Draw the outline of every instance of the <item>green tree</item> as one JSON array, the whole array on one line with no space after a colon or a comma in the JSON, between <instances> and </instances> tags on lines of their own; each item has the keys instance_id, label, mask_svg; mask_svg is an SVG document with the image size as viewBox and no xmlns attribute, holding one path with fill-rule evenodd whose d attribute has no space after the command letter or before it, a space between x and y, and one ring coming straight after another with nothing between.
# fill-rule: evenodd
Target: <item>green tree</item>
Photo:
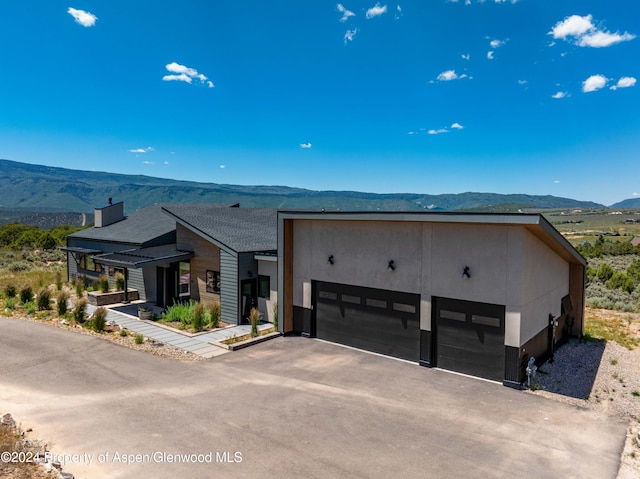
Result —
<instances>
[{"instance_id":1,"label":"green tree","mask_svg":"<svg viewBox=\"0 0 640 479\"><path fill-rule=\"evenodd\" d=\"M605 282L609 280L613 275L614 271L611 266L607 263L603 263L599 269L597 275L600 280L600 281Z\"/></svg>"}]
</instances>

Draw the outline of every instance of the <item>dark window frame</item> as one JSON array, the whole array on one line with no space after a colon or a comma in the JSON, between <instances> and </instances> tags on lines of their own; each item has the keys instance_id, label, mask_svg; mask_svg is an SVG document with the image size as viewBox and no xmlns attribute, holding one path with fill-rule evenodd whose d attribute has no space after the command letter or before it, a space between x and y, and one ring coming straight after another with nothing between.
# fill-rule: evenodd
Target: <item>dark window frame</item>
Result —
<instances>
[{"instance_id":1,"label":"dark window frame","mask_svg":"<svg viewBox=\"0 0 640 479\"><path fill-rule=\"evenodd\" d=\"M206 292L214 294L220 294L221 286L221 280L220 271L206 270Z\"/></svg>"},{"instance_id":2,"label":"dark window frame","mask_svg":"<svg viewBox=\"0 0 640 479\"><path fill-rule=\"evenodd\" d=\"M270 299L271 295L270 281L271 277L268 275L258 275L258 297L265 299ZM266 281L266 291L264 287L263 281Z\"/></svg>"}]
</instances>

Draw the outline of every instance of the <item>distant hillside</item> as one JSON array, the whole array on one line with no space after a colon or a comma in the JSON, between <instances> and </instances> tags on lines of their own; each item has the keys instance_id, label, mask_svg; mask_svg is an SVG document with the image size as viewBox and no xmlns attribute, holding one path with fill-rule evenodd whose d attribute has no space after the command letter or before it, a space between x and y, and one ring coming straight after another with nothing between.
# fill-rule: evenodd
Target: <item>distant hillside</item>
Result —
<instances>
[{"instance_id":1,"label":"distant hillside","mask_svg":"<svg viewBox=\"0 0 640 479\"><path fill-rule=\"evenodd\" d=\"M633 198L624 200L620 202L614 204L609 207L615 209L632 208L640 208L640 197L636 198Z\"/></svg>"},{"instance_id":2,"label":"distant hillside","mask_svg":"<svg viewBox=\"0 0 640 479\"><path fill-rule=\"evenodd\" d=\"M10 223L17 223L25 225L36 226L44 230L47 230L53 227L61 225L68 225L76 227L82 227L94 223L94 213L50 212L27 209L8 209L0 208L0 225Z\"/></svg>"},{"instance_id":3,"label":"distant hillside","mask_svg":"<svg viewBox=\"0 0 640 479\"><path fill-rule=\"evenodd\" d=\"M67 169L0 160L0 208L16 210L27 209L54 212L67 212L92 213L95 206L104 206L110 197L116 201L125 200L125 211L132 211L154 203L239 203L245 207L265 207L287 209L305 208L377 211L437 211L466 210L504 204L516 205L520 208L598 208L604 205L551 196L537 196L518 194L503 195L488 193L470 193L435 195L409 193L381 194L346 191L316 191L284 186L245 186L181 181L138 175L128 175Z\"/></svg>"}]
</instances>

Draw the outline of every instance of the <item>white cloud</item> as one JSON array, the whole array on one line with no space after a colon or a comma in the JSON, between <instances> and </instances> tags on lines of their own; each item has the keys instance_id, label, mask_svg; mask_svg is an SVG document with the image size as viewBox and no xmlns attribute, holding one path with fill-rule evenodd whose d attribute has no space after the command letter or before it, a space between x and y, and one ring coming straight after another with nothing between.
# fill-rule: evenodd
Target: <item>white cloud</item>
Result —
<instances>
[{"instance_id":1,"label":"white cloud","mask_svg":"<svg viewBox=\"0 0 640 479\"><path fill-rule=\"evenodd\" d=\"M169 162L168 161L164 161L163 164L165 165L169 165Z\"/></svg>"},{"instance_id":2,"label":"white cloud","mask_svg":"<svg viewBox=\"0 0 640 479\"><path fill-rule=\"evenodd\" d=\"M636 78L632 77L621 77L618 81L616 85L613 86L609 89L615 90L619 88L626 88L635 86L637 81Z\"/></svg>"},{"instance_id":3,"label":"white cloud","mask_svg":"<svg viewBox=\"0 0 640 479\"><path fill-rule=\"evenodd\" d=\"M495 40L491 40L490 43L491 48L495 49L500 47L504 45L505 43L505 41L494 39Z\"/></svg>"},{"instance_id":4,"label":"white cloud","mask_svg":"<svg viewBox=\"0 0 640 479\"><path fill-rule=\"evenodd\" d=\"M192 83L194 79L200 80L201 84L206 84L209 88L213 88L214 84L203 74L192 68L173 62L172 63L165 65L166 70L174 74L162 76L164 81L181 81L190 84Z\"/></svg>"},{"instance_id":5,"label":"white cloud","mask_svg":"<svg viewBox=\"0 0 640 479\"><path fill-rule=\"evenodd\" d=\"M487 59L492 60L494 59L494 52L492 51L488 51L487 54Z\"/></svg>"},{"instance_id":6,"label":"white cloud","mask_svg":"<svg viewBox=\"0 0 640 479\"><path fill-rule=\"evenodd\" d=\"M379 16L380 16L387 12L387 7L386 5L382 6L378 3L373 7L369 8L366 13L366 18L369 19Z\"/></svg>"},{"instance_id":7,"label":"white cloud","mask_svg":"<svg viewBox=\"0 0 640 479\"><path fill-rule=\"evenodd\" d=\"M561 99L566 97L567 96L567 92L560 91L552 95L552 98L557 99Z\"/></svg>"},{"instance_id":8,"label":"white cloud","mask_svg":"<svg viewBox=\"0 0 640 479\"><path fill-rule=\"evenodd\" d=\"M636 192L633 192L632 195L634 197L636 197L640 196L640 193Z\"/></svg>"},{"instance_id":9,"label":"white cloud","mask_svg":"<svg viewBox=\"0 0 640 479\"><path fill-rule=\"evenodd\" d=\"M152 161L146 160L142 162L143 164L148 165L152 165L155 163Z\"/></svg>"},{"instance_id":10,"label":"white cloud","mask_svg":"<svg viewBox=\"0 0 640 479\"><path fill-rule=\"evenodd\" d=\"M592 34L584 35L578 39L578 45L584 47L586 46L596 48L608 47L621 42L633 40L636 37L626 32L623 34L597 31Z\"/></svg>"},{"instance_id":11,"label":"white cloud","mask_svg":"<svg viewBox=\"0 0 640 479\"><path fill-rule=\"evenodd\" d=\"M441 73L437 76L437 80L442 81L448 81L467 78L466 74L459 75L454 71L456 70L449 70Z\"/></svg>"},{"instance_id":12,"label":"white cloud","mask_svg":"<svg viewBox=\"0 0 640 479\"><path fill-rule=\"evenodd\" d=\"M141 148L133 149L129 150L129 152L134 153L145 153L155 150L150 146L146 148Z\"/></svg>"},{"instance_id":13,"label":"white cloud","mask_svg":"<svg viewBox=\"0 0 640 479\"><path fill-rule=\"evenodd\" d=\"M219 166L220 169L225 169L226 167L226 165L222 164L220 165Z\"/></svg>"},{"instance_id":14,"label":"white cloud","mask_svg":"<svg viewBox=\"0 0 640 479\"><path fill-rule=\"evenodd\" d=\"M571 41L577 45L583 47L601 48L608 47L621 42L633 40L636 36L627 32L621 34L617 32L613 33L597 28L593 22L593 15L582 16L576 15L571 15L555 25L549 33L556 39L562 39L566 41Z\"/></svg>"},{"instance_id":15,"label":"white cloud","mask_svg":"<svg viewBox=\"0 0 640 479\"><path fill-rule=\"evenodd\" d=\"M560 182L560 180L554 180L553 183L555 184L559 184Z\"/></svg>"},{"instance_id":16,"label":"white cloud","mask_svg":"<svg viewBox=\"0 0 640 479\"><path fill-rule=\"evenodd\" d=\"M444 133L448 133L448 130L443 128L439 129L432 129L428 130L428 134L431 135L436 135Z\"/></svg>"},{"instance_id":17,"label":"white cloud","mask_svg":"<svg viewBox=\"0 0 640 479\"><path fill-rule=\"evenodd\" d=\"M578 15L572 15L557 23L556 24L549 33L553 35L554 38L559 39L566 39L566 37L571 36L578 37L595 28L592 22L592 15L589 15L582 17Z\"/></svg>"},{"instance_id":18,"label":"white cloud","mask_svg":"<svg viewBox=\"0 0 640 479\"><path fill-rule=\"evenodd\" d=\"M400 5L398 5L397 4L396 9L397 14L396 12L395 18L396 20L400 19L403 15L402 10Z\"/></svg>"},{"instance_id":19,"label":"white cloud","mask_svg":"<svg viewBox=\"0 0 640 479\"><path fill-rule=\"evenodd\" d=\"M67 11L75 20L79 24L85 27L90 27L94 26L98 18L94 14L81 10L76 9L69 7Z\"/></svg>"},{"instance_id":20,"label":"white cloud","mask_svg":"<svg viewBox=\"0 0 640 479\"><path fill-rule=\"evenodd\" d=\"M358 32L358 29L356 28L352 30L347 30L344 36L344 44L346 45L348 41L353 41L353 40L355 36Z\"/></svg>"},{"instance_id":21,"label":"white cloud","mask_svg":"<svg viewBox=\"0 0 640 479\"><path fill-rule=\"evenodd\" d=\"M452 130L453 129L458 129L460 130L464 128L462 125L456 122L451 125Z\"/></svg>"},{"instance_id":22,"label":"white cloud","mask_svg":"<svg viewBox=\"0 0 640 479\"><path fill-rule=\"evenodd\" d=\"M461 57L462 59L466 60L470 60L470 54L462 54Z\"/></svg>"},{"instance_id":23,"label":"white cloud","mask_svg":"<svg viewBox=\"0 0 640 479\"><path fill-rule=\"evenodd\" d=\"M521 85L525 85L529 82L526 80L518 80L518 84Z\"/></svg>"},{"instance_id":24,"label":"white cloud","mask_svg":"<svg viewBox=\"0 0 640 479\"><path fill-rule=\"evenodd\" d=\"M343 14L343 15L340 20L340 22L345 22L347 21L349 17L355 16L355 13L346 9L343 5L339 3L339 4L336 5L336 7L339 12Z\"/></svg>"},{"instance_id":25,"label":"white cloud","mask_svg":"<svg viewBox=\"0 0 640 479\"><path fill-rule=\"evenodd\" d=\"M307 143L303 143L298 146L303 149L310 149L312 148L312 144L309 142Z\"/></svg>"},{"instance_id":26,"label":"white cloud","mask_svg":"<svg viewBox=\"0 0 640 479\"><path fill-rule=\"evenodd\" d=\"M606 77L602 75L592 75L582 83L582 91L586 93L596 91L601 89L605 87L608 81Z\"/></svg>"}]
</instances>

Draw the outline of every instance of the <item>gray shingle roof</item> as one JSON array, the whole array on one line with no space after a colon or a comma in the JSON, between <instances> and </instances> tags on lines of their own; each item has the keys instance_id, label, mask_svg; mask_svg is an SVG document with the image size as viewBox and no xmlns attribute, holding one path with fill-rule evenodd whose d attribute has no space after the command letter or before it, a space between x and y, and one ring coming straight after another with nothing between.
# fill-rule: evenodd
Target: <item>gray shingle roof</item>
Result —
<instances>
[{"instance_id":1,"label":"gray shingle roof","mask_svg":"<svg viewBox=\"0 0 640 479\"><path fill-rule=\"evenodd\" d=\"M166 205L162 208L184 225L237 252L247 252L277 250L277 209L249 208L216 208L212 205L186 205Z\"/></svg>"},{"instance_id":2,"label":"gray shingle roof","mask_svg":"<svg viewBox=\"0 0 640 479\"><path fill-rule=\"evenodd\" d=\"M101 241L120 242L141 245L160 236L170 233L175 230L175 220L164 213L161 208L163 204L156 204L138 210L125 215L124 219L110 225L98 228L94 227L69 235L70 238L88 239L92 240Z\"/></svg>"}]
</instances>

